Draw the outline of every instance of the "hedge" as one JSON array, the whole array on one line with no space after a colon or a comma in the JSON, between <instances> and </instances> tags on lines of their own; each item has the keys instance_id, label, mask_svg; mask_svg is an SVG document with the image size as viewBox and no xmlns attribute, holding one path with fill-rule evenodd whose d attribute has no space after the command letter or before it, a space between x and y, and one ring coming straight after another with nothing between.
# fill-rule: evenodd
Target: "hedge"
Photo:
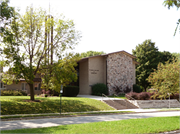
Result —
<instances>
[{"instance_id":1,"label":"hedge","mask_svg":"<svg viewBox=\"0 0 180 134\"><path fill-rule=\"evenodd\" d=\"M76 97L79 93L79 87L77 86L67 86L63 87L63 96L72 97Z\"/></svg>"}]
</instances>

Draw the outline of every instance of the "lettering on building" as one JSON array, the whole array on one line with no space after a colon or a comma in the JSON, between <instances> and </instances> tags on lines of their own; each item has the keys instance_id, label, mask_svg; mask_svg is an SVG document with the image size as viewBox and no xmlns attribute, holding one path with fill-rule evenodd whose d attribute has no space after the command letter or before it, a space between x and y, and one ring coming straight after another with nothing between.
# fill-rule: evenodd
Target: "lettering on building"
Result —
<instances>
[{"instance_id":1,"label":"lettering on building","mask_svg":"<svg viewBox=\"0 0 180 134\"><path fill-rule=\"evenodd\" d=\"M97 74L99 71L100 70L94 69L89 69L90 73L93 74Z\"/></svg>"}]
</instances>

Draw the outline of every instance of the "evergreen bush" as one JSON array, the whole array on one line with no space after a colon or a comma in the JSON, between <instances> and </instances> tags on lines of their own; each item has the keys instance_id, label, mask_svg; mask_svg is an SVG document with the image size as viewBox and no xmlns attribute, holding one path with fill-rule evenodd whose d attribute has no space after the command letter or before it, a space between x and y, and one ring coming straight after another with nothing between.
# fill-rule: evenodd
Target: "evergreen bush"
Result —
<instances>
[{"instance_id":1,"label":"evergreen bush","mask_svg":"<svg viewBox=\"0 0 180 134\"><path fill-rule=\"evenodd\" d=\"M76 97L78 95L79 91L79 87L77 86L66 86L64 87L63 88L63 96L72 97Z\"/></svg>"},{"instance_id":2,"label":"evergreen bush","mask_svg":"<svg viewBox=\"0 0 180 134\"><path fill-rule=\"evenodd\" d=\"M140 86L135 84L133 86L133 92L139 93L143 91L142 90Z\"/></svg>"},{"instance_id":3,"label":"evergreen bush","mask_svg":"<svg viewBox=\"0 0 180 134\"><path fill-rule=\"evenodd\" d=\"M108 95L108 89L106 85L102 83L96 83L98 84L94 84L92 87L92 95L102 96L101 95L103 94Z\"/></svg>"}]
</instances>

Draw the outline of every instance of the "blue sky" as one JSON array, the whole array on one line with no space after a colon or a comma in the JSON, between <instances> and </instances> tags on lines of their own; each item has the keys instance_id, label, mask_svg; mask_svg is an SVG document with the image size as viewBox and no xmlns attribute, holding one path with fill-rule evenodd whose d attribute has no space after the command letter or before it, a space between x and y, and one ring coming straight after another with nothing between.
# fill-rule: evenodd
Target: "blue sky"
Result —
<instances>
[{"instance_id":1,"label":"blue sky","mask_svg":"<svg viewBox=\"0 0 180 134\"><path fill-rule=\"evenodd\" d=\"M24 0L10 0L10 5L21 8L21 12L24 12L26 7L31 5L32 3L35 8L40 6L48 10L49 8L49 2L51 6L51 14L59 14L63 13L66 18L74 20L76 25L76 29L82 32L82 36L81 40L79 44L74 51L79 53L84 52L91 50L96 51L103 51L107 53L124 50L132 54L132 49L135 49L136 45L141 44L144 40L149 39L156 43L156 45L159 49L159 51L180 52L180 35L178 31L175 37L173 36L177 21L180 17L180 11L175 8L170 9L170 10L162 5L164 0L63 0L32 0L28 1Z\"/></svg>"}]
</instances>

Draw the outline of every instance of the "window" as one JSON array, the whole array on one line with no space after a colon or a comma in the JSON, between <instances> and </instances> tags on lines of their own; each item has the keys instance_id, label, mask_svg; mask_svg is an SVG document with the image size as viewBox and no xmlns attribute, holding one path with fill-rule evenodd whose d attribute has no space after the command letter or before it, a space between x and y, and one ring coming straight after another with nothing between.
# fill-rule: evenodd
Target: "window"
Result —
<instances>
[{"instance_id":1,"label":"window","mask_svg":"<svg viewBox=\"0 0 180 134\"><path fill-rule=\"evenodd\" d=\"M39 83L35 83L34 86L35 91L36 90L40 90L41 84Z\"/></svg>"},{"instance_id":2,"label":"window","mask_svg":"<svg viewBox=\"0 0 180 134\"><path fill-rule=\"evenodd\" d=\"M0 88L3 88L3 84L0 80Z\"/></svg>"},{"instance_id":3,"label":"window","mask_svg":"<svg viewBox=\"0 0 180 134\"><path fill-rule=\"evenodd\" d=\"M0 82L0 89L5 89L6 87L6 86L1 80Z\"/></svg>"},{"instance_id":4,"label":"window","mask_svg":"<svg viewBox=\"0 0 180 134\"><path fill-rule=\"evenodd\" d=\"M27 90L27 83L22 83L22 90Z\"/></svg>"}]
</instances>

